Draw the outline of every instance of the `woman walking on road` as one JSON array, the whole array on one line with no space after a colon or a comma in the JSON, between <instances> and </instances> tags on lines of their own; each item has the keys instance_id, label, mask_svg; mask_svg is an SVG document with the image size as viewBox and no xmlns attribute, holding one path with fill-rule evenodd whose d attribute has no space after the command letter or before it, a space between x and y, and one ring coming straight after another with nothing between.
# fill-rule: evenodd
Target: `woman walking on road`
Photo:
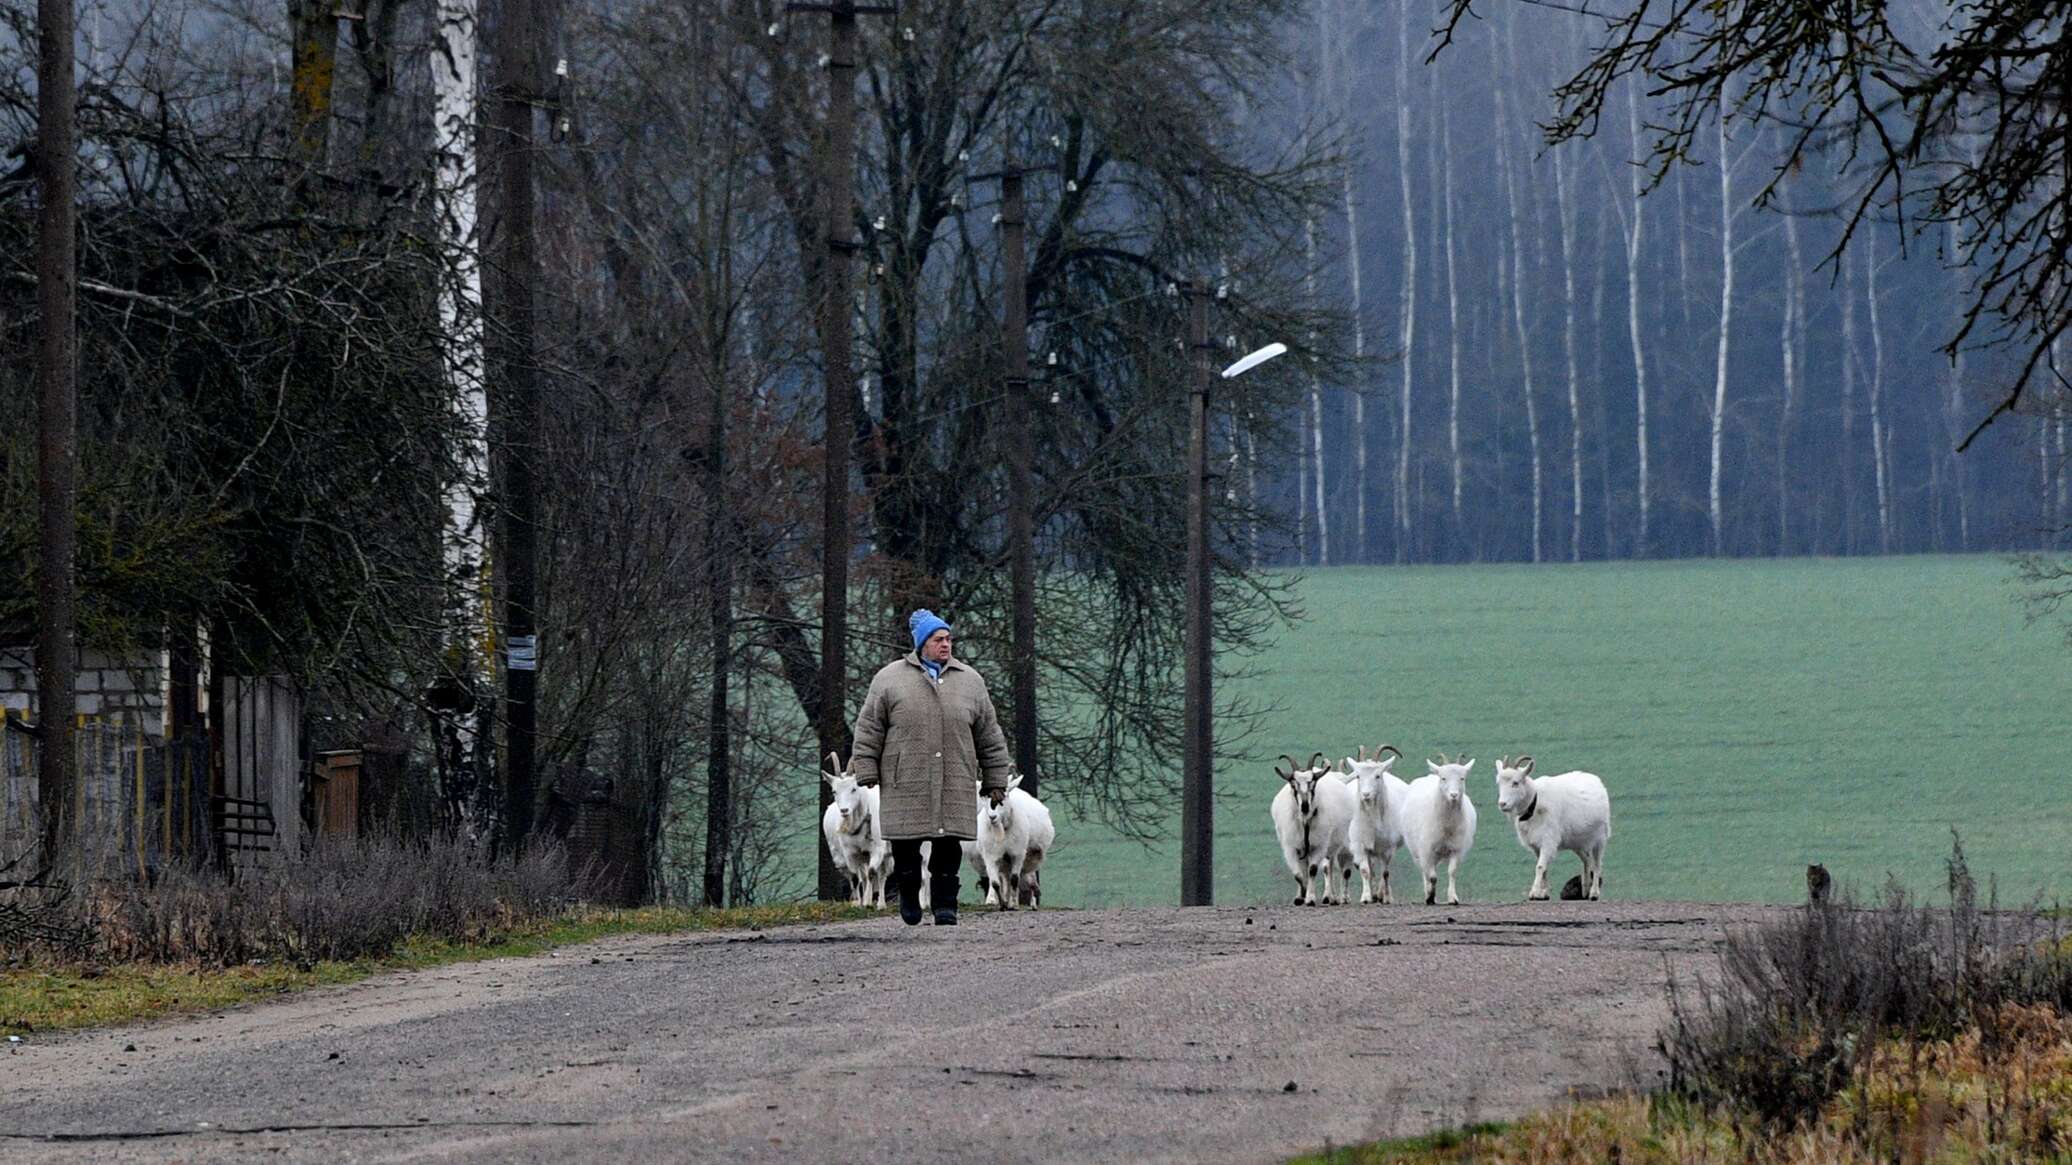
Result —
<instances>
[{"instance_id":1,"label":"woman walking on road","mask_svg":"<svg viewBox=\"0 0 2072 1165\"><path fill-rule=\"evenodd\" d=\"M884 666L875 675L854 727L851 770L861 784L879 786L882 836L891 842L901 917L908 926L920 923L921 842L933 839L929 865L931 903L936 925L955 925L962 840L975 840L977 803L974 780L982 780L986 792L1006 789L1012 761L987 685L976 671L952 657L953 637L950 626L930 610L919 609L908 620L916 650Z\"/></svg>"}]
</instances>

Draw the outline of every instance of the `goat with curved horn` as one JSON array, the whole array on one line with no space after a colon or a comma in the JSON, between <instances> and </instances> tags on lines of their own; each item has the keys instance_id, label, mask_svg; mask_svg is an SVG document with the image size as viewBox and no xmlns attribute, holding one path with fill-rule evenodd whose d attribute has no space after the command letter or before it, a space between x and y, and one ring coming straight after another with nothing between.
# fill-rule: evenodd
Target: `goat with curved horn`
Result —
<instances>
[{"instance_id":1,"label":"goat with curved horn","mask_svg":"<svg viewBox=\"0 0 2072 1165\"><path fill-rule=\"evenodd\" d=\"M1372 759L1377 761L1380 760L1383 753L1393 753L1400 761L1403 757L1401 751L1391 744L1384 743L1376 748Z\"/></svg>"}]
</instances>

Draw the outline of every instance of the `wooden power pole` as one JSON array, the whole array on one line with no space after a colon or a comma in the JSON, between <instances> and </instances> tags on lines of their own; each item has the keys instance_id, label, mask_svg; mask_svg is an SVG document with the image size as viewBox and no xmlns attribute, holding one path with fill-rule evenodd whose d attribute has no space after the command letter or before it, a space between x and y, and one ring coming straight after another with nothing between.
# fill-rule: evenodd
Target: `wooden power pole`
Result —
<instances>
[{"instance_id":1,"label":"wooden power pole","mask_svg":"<svg viewBox=\"0 0 2072 1165\"><path fill-rule=\"evenodd\" d=\"M851 400L854 388L851 330L852 278L848 261L858 246L853 236L856 135L854 113L858 15L895 14L895 6L832 0L825 3L792 2L786 12L825 12L831 19L831 50L826 59L831 89L820 175L828 225L820 304L825 384L824 417L822 652L816 722L820 758L832 753L848 757L851 743L846 715L846 656L848 569L852 543L849 522L850 449L854 427ZM846 897L847 885L833 864L832 856L822 845L818 865L818 895L825 901ZM822 812L831 801L831 791L814 770Z\"/></svg>"},{"instance_id":2,"label":"wooden power pole","mask_svg":"<svg viewBox=\"0 0 2072 1165\"><path fill-rule=\"evenodd\" d=\"M1027 339L1025 174L1056 168L1054 164L1027 166L1009 160L999 172L971 176L973 182L998 178L1002 191L1003 300L1004 412L1008 475L1008 523L1012 618L1010 677L1015 762L1022 777L1022 789L1035 796L1039 785L1034 551L1033 546L1033 482Z\"/></svg>"},{"instance_id":3,"label":"wooden power pole","mask_svg":"<svg viewBox=\"0 0 2072 1165\"><path fill-rule=\"evenodd\" d=\"M504 824L506 844L515 852L530 837L536 792L537 681L535 456L538 448L540 406L535 359L536 199L534 184L534 115L539 96L535 0L503 0L497 26L497 160L501 198L497 266L501 305L495 371L500 383L493 412L503 464L501 523L504 545L497 557L505 573L504 623L507 754Z\"/></svg>"},{"instance_id":4,"label":"wooden power pole","mask_svg":"<svg viewBox=\"0 0 2072 1165\"><path fill-rule=\"evenodd\" d=\"M38 461L39 527L38 628L36 649L39 801L42 813L43 861L46 865L61 854L73 824L69 816L78 777L74 737L77 650L75 625L77 410L76 334L74 9L73 0L39 0L38 138L35 157L40 200L38 247L39 354Z\"/></svg>"},{"instance_id":5,"label":"wooden power pole","mask_svg":"<svg viewBox=\"0 0 2072 1165\"><path fill-rule=\"evenodd\" d=\"M1181 905L1206 907L1214 902L1213 877L1212 599L1212 559L1209 535L1209 415L1213 350L1208 338L1207 313L1210 291L1206 280L1196 279L1188 286L1189 347L1193 363L1188 464L1188 538L1185 597L1186 609L1184 686Z\"/></svg>"}]
</instances>

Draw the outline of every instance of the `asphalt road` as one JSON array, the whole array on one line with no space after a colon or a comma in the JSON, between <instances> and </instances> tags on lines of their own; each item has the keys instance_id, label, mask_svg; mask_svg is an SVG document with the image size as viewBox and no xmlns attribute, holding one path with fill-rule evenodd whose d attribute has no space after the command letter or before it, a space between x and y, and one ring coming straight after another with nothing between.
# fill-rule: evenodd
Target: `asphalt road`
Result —
<instances>
[{"instance_id":1,"label":"asphalt road","mask_svg":"<svg viewBox=\"0 0 2072 1165\"><path fill-rule=\"evenodd\" d=\"M1576 1094L1652 1081L1659 1067L1650 1043L1666 1015L1665 976L1707 970L1726 927L1765 917L1767 908L1655 902L1548 903L1494 905L965 913L965 926L905 928L895 918L748 933L611 940L541 956L394 975L191 1019L29 1040L0 1052L0 1161L561 1161L1274 1161L1310 1148L1516 1115Z\"/></svg>"}]
</instances>

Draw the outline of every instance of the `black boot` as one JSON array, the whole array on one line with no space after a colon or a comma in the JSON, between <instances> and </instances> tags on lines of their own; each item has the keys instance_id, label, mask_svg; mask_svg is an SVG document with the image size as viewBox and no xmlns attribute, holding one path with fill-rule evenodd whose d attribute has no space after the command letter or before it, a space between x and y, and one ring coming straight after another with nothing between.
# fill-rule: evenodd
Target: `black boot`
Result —
<instances>
[{"instance_id":1,"label":"black boot","mask_svg":"<svg viewBox=\"0 0 2072 1165\"><path fill-rule=\"evenodd\" d=\"M921 886L922 870L919 855L916 851L910 855L895 853L894 879L898 896L900 917L907 926L915 926L921 922L923 915L919 899Z\"/></svg>"},{"instance_id":2,"label":"black boot","mask_svg":"<svg viewBox=\"0 0 2072 1165\"><path fill-rule=\"evenodd\" d=\"M934 921L937 926L957 925L957 904L960 887L959 879L955 876L945 877L937 876L930 879L930 890Z\"/></svg>"}]
</instances>

